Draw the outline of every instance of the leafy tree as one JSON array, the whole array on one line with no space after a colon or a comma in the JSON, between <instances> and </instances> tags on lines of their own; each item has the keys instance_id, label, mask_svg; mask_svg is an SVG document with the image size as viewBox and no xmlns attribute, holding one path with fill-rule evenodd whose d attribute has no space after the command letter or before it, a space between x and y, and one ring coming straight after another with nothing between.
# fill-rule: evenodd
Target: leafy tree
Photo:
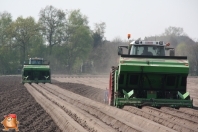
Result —
<instances>
[{"instance_id":1,"label":"leafy tree","mask_svg":"<svg viewBox=\"0 0 198 132\"><path fill-rule=\"evenodd\" d=\"M43 44L45 43L42 35L38 32L39 33L34 35L36 36L34 36L30 39L29 44L28 56L31 57L39 57L43 58L45 57L46 59L47 54L47 50L46 45Z\"/></svg>"},{"instance_id":2,"label":"leafy tree","mask_svg":"<svg viewBox=\"0 0 198 132\"><path fill-rule=\"evenodd\" d=\"M19 55L18 49L14 48L11 48L7 46L4 46L0 48L0 75L1 73L4 74L13 74L17 73L17 69L20 68Z\"/></svg>"},{"instance_id":3,"label":"leafy tree","mask_svg":"<svg viewBox=\"0 0 198 132\"><path fill-rule=\"evenodd\" d=\"M66 16L65 12L52 6L46 6L44 10L43 8L40 12L40 14L39 23L40 23L42 28L42 32L46 39L49 45L49 54L50 56L52 52L52 48L54 45L61 44L61 43L64 39L63 40L64 36L62 29L66 23Z\"/></svg>"},{"instance_id":4,"label":"leafy tree","mask_svg":"<svg viewBox=\"0 0 198 132\"><path fill-rule=\"evenodd\" d=\"M8 74L12 72L15 73L17 68L13 68L17 66L17 54L16 50L12 48L12 42L10 38L9 37L9 33L7 32L8 28L10 25L12 21L12 17L10 13L6 12L2 12L4 13L0 13L0 74Z\"/></svg>"},{"instance_id":5,"label":"leafy tree","mask_svg":"<svg viewBox=\"0 0 198 132\"><path fill-rule=\"evenodd\" d=\"M94 41L93 44L94 49L95 48L102 44L102 37L99 33L95 32L94 32L92 36Z\"/></svg>"},{"instance_id":6,"label":"leafy tree","mask_svg":"<svg viewBox=\"0 0 198 132\"><path fill-rule=\"evenodd\" d=\"M105 37L104 35L106 26L107 25L103 22L99 23L95 23L94 28L94 30L92 32L93 44L92 46L93 48L90 55L89 56L89 63L88 61L89 66L92 66L92 68L88 68L93 70L91 71L103 71L101 70L105 68L101 68L103 67L107 67L108 63L106 63L106 59L107 61L109 57L107 57L109 53L108 51L107 53L107 49L108 47L105 43Z\"/></svg>"},{"instance_id":7,"label":"leafy tree","mask_svg":"<svg viewBox=\"0 0 198 132\"><path fill-rule=\"evenodd\" d=\"M81 14L80 10L73 10L69 13L68 20L68 32L67 30L68 36L69 36L68 41L66 44L66 50L67 54L68 70L71 71L76 71L76 69L79 69L81 65L87 58L91 50L92 45L92 41L91 32L88 25L88 21L86 16L82 14Z\"/></svg>"},{"instance_id":8,"label":"leafy tree","mask_svg":"<svg viewBox=\"0 0 198 132\"><path fill-rule=\"evenodd\" d=\"M0 45L4 45L4 46L8 44L9 40L8 33L7 34L7 29L11 23L12 22L12 18L10 13L6 12L2 12L4 13L0 13Z\"/></svg>"},{"instance_id":9,"label":"leafy tree","mask_svg":"<svg viewBox=\"0 0 198 132\"><path fill-rule=\"evenodd\" d=\"M34 18L30 17L25 18L21 17L18 17L16 21L12 22L9 28L8 32L12 38L15 44L15 46L19 46L21 51L21 64L24 61L27 56L28 50L30 46L30 41L35 35L39 34L39 25L35 22Z\"/></svg>"}]
</instances>

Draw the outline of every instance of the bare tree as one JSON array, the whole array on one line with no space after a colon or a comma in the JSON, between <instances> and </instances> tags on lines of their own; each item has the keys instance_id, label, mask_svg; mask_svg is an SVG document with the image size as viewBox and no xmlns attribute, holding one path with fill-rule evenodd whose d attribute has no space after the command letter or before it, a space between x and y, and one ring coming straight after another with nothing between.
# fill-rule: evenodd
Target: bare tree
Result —
<instances>
[{"instance_id":1,"label":"bare tree","mask_svg":"<svg viewBox=\"0 0 198 132\"><path fill-rule=\"evenodd\" d=\"M171 27L166 28L164 33L163 34L163 35L168 36L182 36L186 35L183 30L183 28L179 27L173 27L169 26Z\"/></svg>"}]
</instances>

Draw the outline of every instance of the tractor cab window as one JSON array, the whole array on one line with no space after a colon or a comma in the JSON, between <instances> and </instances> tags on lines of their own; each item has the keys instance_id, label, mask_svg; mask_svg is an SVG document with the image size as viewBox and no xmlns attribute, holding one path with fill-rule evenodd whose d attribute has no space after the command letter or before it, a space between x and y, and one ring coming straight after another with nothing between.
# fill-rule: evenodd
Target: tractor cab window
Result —
<instances>
[{"instance_id":1,"label":"tractor cab window","mask_svg":"<svg viewBox=\"0 0 198 132\"><path fill-rule=\"evenodd\" d=\"M28 63L33 64L42 64L42 60L32 60Z\"/></svg>"},{"instance_id":2,"label":"tractor cab window","mask_svg":"<svg viewBox=\"0 0 198 132\"><path fill-rule=\"evenodd\" d=\"M131 50L130 55L141 55L156 56L165 56L164 46L147 45L133 45Z\"/></svg>"}]
</instances>

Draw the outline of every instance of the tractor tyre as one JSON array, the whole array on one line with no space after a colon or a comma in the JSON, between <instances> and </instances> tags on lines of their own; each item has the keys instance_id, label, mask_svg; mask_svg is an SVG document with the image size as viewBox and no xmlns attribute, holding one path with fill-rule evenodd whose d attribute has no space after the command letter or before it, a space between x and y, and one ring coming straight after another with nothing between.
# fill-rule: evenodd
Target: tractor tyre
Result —
<instances>
[{"instance_id":1,"label":"tractor tyre","mask_svg":"<svg viewBox=\"0 0 198 132\"><path fill-rule=\"evenodd\" d=\"M115 69L114 65L111 69L110 73L109 84L108 98L108 102L110 106L114 106L114 85L115 71L116 67Z\"/></svg>"}]
</instances>

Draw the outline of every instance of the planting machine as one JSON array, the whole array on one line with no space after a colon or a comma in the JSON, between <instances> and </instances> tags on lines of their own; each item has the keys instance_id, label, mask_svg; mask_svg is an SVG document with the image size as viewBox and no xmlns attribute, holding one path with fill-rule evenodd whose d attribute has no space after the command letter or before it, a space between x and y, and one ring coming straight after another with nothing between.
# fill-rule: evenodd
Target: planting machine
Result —
<instances>
[{"instance_id":1,"label":"planting machine","mask_svg":"<svg viewBox=\"0 0 198 132\"><path fill-rule=\"evenodd\" d=\"M24 64L22 71L22 83L51 83L51 79L50 66L48 61L44 60L42 59L44 58L30 58L30 59L25 61Z\"/></svg>"},{"instance_id":2,"label":"planting machine","mask_svg":"<svg viewBox=\"0 0 198 132\"><path fill-rule=\"evenodd\" d=\"M189 92L186 91L187 87L187 78L189 70L189 64L186 56L174 56L174 48L169 47L170 43L165 44L163 41L144 41L136 40L138 41L133 41L127 46L118 46L118 55L120 55L119 64L118 66L113 66L111 69L109 83L108 99L109 105L114 106L121 108L126 105L141 107L146 105L156 107L160 107L165 106L177 108L182 107L193 107L193 101L190 97ZM123 54L123 48L128 48L128 54ZM130 33L127 37L130 38Z\"/></svg>"}]
</instances>

